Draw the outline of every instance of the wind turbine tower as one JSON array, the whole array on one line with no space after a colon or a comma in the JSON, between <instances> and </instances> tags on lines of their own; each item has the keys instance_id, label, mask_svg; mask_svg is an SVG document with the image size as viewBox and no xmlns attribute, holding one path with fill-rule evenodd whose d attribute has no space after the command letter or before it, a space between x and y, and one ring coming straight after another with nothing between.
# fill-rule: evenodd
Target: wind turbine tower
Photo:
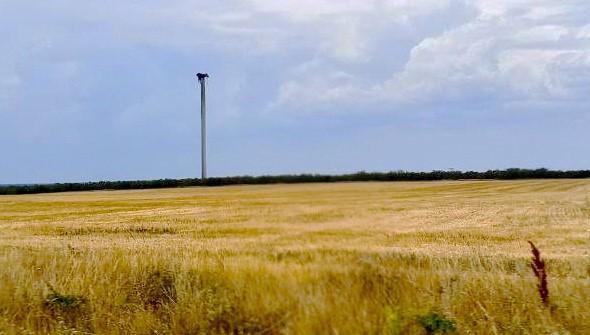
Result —
<instances>
[{"instance_id":1,"label":"wind turbine tower","mask_svg":"<svg viewBox=\"0 0 590 335\"><path fill-rule=\"evenodd\" d=\"M198 73L197 76L200 85L201 93L201 174L202 176L201 181L204 182L207 178L207 164L206 160L207 156L206 133L206 88L207 78L209 78L209 75L205 73Z\"/></svg>"}]
</instances>

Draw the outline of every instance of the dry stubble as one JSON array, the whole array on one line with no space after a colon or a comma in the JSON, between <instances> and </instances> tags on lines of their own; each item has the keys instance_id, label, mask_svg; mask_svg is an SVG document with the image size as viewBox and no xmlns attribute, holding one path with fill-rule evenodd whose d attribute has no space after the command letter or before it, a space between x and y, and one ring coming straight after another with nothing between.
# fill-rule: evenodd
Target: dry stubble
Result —
<instances>
[{"instance_id":1,"label":"dry stubble","mask_svg":"<svg viewBox=\"0 0 590 335\"><path fill-rule=\"evenodd\" d=\"M0 331L7 333L59 333L77 331L93 333L156 333L374 334L417 333L426 331L417 320L432 311L455 323L458 333L538 334L547 333L590 333L590 180L548 180L544 181L488 181L313 184L73 193L0 197ZM540 302L529 264L530 252L527 240L535 241L547 262L551 300L547 308Z\"/></svg>"}]
</instances>

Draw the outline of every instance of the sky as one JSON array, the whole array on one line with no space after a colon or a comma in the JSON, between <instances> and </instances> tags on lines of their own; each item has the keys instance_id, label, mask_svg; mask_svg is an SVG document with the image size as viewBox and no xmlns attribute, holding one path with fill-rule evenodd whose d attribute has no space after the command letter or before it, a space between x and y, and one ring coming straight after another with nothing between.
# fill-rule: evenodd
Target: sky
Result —
<instances>
[{"instance_id":1,"label":"sky","mask_svg":"<svg viewBox=\"0 0 590 335\"><path fill-rule=\"evenodd\" d=\"M48 0L0 0L0 184L200 177L200 116L196 72L208 72L208 124L209 174L213 176L300 173L344 173L366 171L484 170L510 168L590 169L590 2L586 0L157 0Z\"/></svg>"}]
</instances>

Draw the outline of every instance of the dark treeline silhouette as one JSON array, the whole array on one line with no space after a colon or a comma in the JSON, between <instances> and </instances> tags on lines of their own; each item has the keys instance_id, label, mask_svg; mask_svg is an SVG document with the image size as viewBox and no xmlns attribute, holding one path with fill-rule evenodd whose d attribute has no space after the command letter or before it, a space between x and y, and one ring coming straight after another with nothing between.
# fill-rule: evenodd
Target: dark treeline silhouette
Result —
<instances>
[{"instance_id":1,"label":"dark treeline silhouette","mask_svg":"<svg viewBox=\"0 0 590 335\"><path fill-rule=\"evenodd\" d=\"M341 175L330 175L308 174L295 175L219 177L209 178L203 182L199 179L167 179L140 181L109 181L78 183L67 183L0 186L0 195L29 194L76 191L110 190L149 189L200 186L218 186L248 184L308 183L368 181L423 181L471 179L476 180L490 179L501 180L530 179L573 179L590 178L590 170L562 171L556 171L545 169L521 169L513 168L505 170L489 170L484 172L468 171L443 171L421 172L395 171L383 173L362 171L357 173Z\"/></svg>"}]
</instances>

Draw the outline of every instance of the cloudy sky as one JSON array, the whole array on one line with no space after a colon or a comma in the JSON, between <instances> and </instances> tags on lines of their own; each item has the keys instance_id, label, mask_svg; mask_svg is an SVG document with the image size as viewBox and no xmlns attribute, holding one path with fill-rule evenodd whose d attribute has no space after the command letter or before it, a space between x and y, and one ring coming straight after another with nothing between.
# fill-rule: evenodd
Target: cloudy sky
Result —
<instances>
[{"instance_id":1,"label":"cloudy sky","mask_svg":"<svg viewBox=\"0 0 590 335\"><path fill-rule=\"evenodd\" d=\"M0 0L0 183L19 183L193 177L199 176L199 102L194 73L209 71L209 162L211 175L301 173L342 173L360 171L459 169L483 170L508 167L570 169L590 169L590 2L586 0L333 0L140 0L126 1L104 0Z\"/></svg>"}]
</instances>

